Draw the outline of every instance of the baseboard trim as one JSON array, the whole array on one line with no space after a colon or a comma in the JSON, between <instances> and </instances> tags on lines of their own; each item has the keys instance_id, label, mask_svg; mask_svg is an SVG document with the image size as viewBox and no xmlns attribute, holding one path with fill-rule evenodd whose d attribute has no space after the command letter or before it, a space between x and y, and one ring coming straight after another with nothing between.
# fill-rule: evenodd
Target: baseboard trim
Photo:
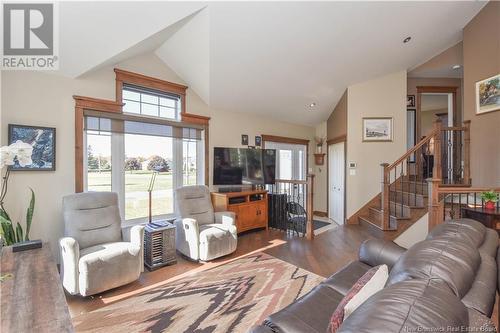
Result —
<instances>
[{"instance_id":1,"label":"baseboard trim","mask_svg":"<svg viewBox=\"0 0 500 333\"><path fill-rule=\"evenodd\" d=\"M328 216L327 212L319 211L313 211L313 215L314 215L322 217L328 217Z\"/></svg>"}]
</instances>

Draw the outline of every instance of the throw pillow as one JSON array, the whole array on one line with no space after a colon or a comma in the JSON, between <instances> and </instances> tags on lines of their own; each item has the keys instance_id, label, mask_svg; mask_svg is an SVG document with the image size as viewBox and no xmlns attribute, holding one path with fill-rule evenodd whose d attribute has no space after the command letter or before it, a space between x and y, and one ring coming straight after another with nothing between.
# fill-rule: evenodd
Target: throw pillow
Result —
<instances>
[{"instance_id":1,"label":"throw pillow","mask_svg":"<svg viewBox=\"0 0 500 333\"><path fill-rule=\"evenodd\" d=\"M345 319L354 312L357 307L358 307L372 295L384 288L386 282L388 278L388 269L387 265L379 265L381 266L376 266L367 271L350 289L339 304L331 317L328 332L335 333Z\"/></svg>"}]
</instances>

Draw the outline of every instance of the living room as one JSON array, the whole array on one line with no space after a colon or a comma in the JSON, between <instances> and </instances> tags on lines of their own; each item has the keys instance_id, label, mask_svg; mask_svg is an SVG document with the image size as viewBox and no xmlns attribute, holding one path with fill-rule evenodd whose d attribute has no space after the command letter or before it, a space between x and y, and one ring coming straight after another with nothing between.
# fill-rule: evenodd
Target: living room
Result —
<instances>
[{"instance_id":1,"label":"living room","mask_svg":"<svg viewBox=\"0 0 500 333\"><path fill-rule=\"evenodd\" d=\"M65 331L198 332L395 332L415 330L496 330L498 323L496 293L500 174L500 2L146 2L90 2L2 3L4 25L1 81L0 133L2 190L0 194L2 332ZM413 299L404 290L423 295ZM444 303L426 297L435 293ZM379 289L364 288L379 283Z\"/></svg>"}]
</instances>

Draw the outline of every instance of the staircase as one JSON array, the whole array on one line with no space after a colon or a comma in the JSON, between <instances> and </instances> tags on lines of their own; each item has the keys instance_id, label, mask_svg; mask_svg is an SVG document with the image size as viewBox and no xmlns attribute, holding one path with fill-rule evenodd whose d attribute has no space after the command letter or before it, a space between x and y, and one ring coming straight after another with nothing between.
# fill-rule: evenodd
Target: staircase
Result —
<instances>
[{"instance_id":1,"label":"staircase","mask_svg":"<svg viewBox=\"0 0 500 333\"><path fill-rule=\"evenodd\" d=\"M352 223L358 223L365 226L377 237L393 240L401 234L428 212L429 200L429 186L427 179L432 178L439 179L448 186L470 186L469 165L470 122L465 122L463 127L443 127L439 119L434 125L433 131L392 164L385 163L381 164L382 171L381 178L381 192L370 201L348 220Z\"/></svg>"}]
</instances>

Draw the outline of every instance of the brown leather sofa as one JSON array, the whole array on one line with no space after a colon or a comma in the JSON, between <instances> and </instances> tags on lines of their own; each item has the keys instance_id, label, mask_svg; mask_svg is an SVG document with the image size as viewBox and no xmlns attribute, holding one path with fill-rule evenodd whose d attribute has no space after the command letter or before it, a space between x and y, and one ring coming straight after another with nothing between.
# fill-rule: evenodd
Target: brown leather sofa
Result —
<instances>
[{"instance_id":1,"label":"brown leather sofa","mask_svg":"<svg viewBox=\"0 0 500 333\"><path fill-rule=\"evenodd\" d=\"M500 259L497 255L499 239L497 232L486 228L479 222L467 218L444 223L433 229L425 240L416 244L407 250L390 241L370 240L363 243L359 250L359 260L352 262L317 286L303 297L280 311L271 315L261 325L251 329L251 333L294 332L327 332L331 315L348 290L371 267L386 263L391 271L385 288L371 297L357 309L343 323L338 332L346 333L431 332L497 332L490 318L493 311L497 287L500 282L500 277L497 272Z\"/></svg>"}]
</instances>

